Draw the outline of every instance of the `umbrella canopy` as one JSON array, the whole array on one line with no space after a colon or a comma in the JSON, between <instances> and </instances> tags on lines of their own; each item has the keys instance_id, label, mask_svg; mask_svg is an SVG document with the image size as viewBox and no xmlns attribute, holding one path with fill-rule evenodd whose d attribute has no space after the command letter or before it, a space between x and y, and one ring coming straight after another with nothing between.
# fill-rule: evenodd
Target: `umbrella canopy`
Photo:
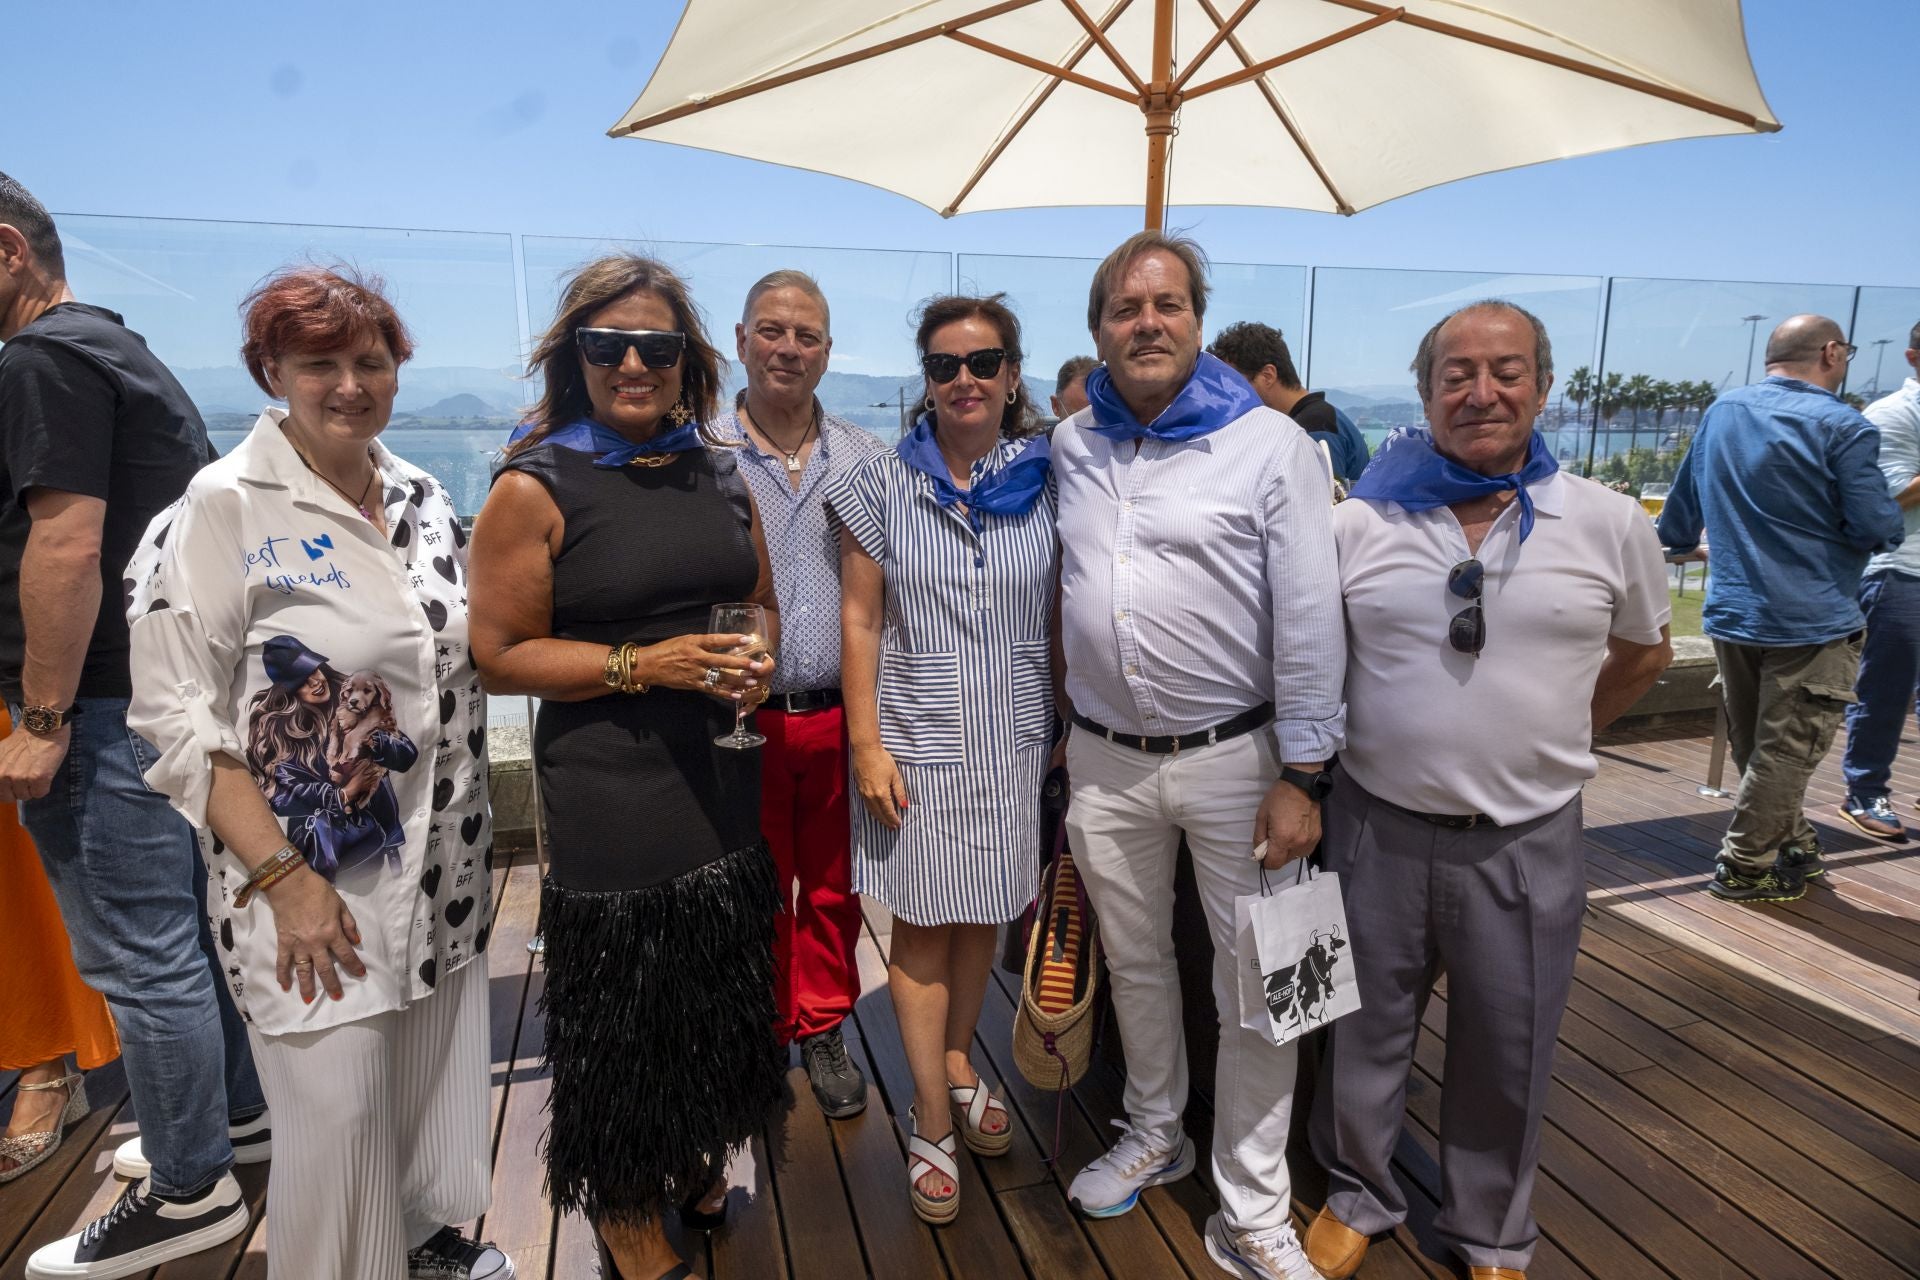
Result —
<instances>
[{"instance_id":1,"label":"umbrella canopy","mask_svg":"<svg viewBox=\"0 0 1920 1280\"><path fill-rule=\"evenodd\" d=\"M850 178L905 195L944 214L1026 206L1147 204L1148 226L1159 226L1165 204L1279 206L1345 213L1474 174L1667 139L1777 130L1749 61L1738 0L1408 0L1393 6L1361 0L825 0L775 5L759 0L691 0L645 91L609 133L720 151Z\"/></svg>"}]
</instances>

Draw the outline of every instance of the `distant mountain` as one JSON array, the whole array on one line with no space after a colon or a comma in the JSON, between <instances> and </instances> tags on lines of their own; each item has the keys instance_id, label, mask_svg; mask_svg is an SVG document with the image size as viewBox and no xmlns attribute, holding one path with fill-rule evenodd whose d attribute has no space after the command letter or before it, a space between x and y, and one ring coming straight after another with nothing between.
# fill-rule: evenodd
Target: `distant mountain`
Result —
<instances>
[{"instance_id":1,"label":"distant mountain","mask_svg":"<svg viewBox=\"0 0 1920 1280\"><path fill-rule=\"evenodd\" d=\"M407 366L402 367L395 411L425 417L477 416L496 418L513 417L528 398L529 388L516 378L517 370L462 366ZM174 368L173 372L205 417L242 412L232 406L261 406L270 402L242 366ZM443 414L438 408L452 397L478 401L482 407L462 414ZM249 424L259 408L246 410Z\"/></svg>"},{"instance_id":2,"label":"distant mountain","mask_svg":"<svg viewBox=\"0 0 1920 1280\"><path fill-rule=\"evenodd\" d=\"M500 420L510 416L488 401L470 393L459 393L413 411L410 416L426 419L461 419L476 418L490 420Z\"/></svg>"}]
</instances>

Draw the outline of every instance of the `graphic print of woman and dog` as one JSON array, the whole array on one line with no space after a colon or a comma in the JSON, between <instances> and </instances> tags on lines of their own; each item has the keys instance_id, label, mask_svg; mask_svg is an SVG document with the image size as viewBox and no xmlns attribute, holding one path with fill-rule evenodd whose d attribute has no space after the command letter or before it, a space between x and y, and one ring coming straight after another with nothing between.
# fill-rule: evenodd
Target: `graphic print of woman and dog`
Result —
<instances>
[{"instance_id":1,"label":"graphic print of woman and dog","mask_svg":"<svg viewBox=\"0 0 1920 1280\"><path fill-rule=\"evenodd\" d=\"M247 763L274 813L284 821L288 839L326 879L382 857L389 870L399 871L404 837L391 771L406 772L418 761L418 747L397 725L389 683L375 670L358 670L344 674L294 636L278 635L263 643L261 661L269 685L251 698L247 730Z\"/></svg>"}]
</instances>

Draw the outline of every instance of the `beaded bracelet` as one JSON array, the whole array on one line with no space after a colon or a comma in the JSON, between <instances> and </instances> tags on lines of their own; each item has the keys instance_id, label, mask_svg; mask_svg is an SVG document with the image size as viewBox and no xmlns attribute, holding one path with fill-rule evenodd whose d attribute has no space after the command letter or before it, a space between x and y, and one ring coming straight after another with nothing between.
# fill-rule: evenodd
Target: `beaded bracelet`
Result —
<instances>
[{"instance_id":1,"label":"beaded bracelet","mask_svg":"<svg viewBox=\"0 0 1920 1280\"><path fill-rule=\"evenodd\" d=\"M284 846L252 871L241 888L234 896L233 904L236 909L245 908L255 895L268 889L307 864L303 856L289 844Z\"/></svg>"}]
</instances>

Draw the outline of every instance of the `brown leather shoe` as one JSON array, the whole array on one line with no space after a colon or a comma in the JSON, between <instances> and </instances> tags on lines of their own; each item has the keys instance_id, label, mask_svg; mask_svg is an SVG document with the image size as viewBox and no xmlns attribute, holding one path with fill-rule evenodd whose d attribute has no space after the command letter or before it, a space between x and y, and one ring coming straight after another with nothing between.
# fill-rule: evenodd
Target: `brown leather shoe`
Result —
<instances>
[{"instance_id":1,"label":"brown leather shoe","mask_svg":"<svg viewBox=\"0 0 1920 1280\"><path fill-rule=\"evenodd\" d=\"M1525 1280L1524 1271L1505 1267L1483 1266L1473 1266L1468 1269L1471 1280Z\"/></svg>"},{"instance_id":2,"label":"brown leather shoe","mask_svg":"<svg viewBox=\"0 0 1920 1280\"><path fill-rule=\"evenodd\" d=\"M1369 1239L1340 1221L1329 1209L1323 1207L1308 1229L1303 1243L1310 1264L1328 1280L1346 1280L1357 1271L1368 1248Z\"/></svg>"}]
</instances>

